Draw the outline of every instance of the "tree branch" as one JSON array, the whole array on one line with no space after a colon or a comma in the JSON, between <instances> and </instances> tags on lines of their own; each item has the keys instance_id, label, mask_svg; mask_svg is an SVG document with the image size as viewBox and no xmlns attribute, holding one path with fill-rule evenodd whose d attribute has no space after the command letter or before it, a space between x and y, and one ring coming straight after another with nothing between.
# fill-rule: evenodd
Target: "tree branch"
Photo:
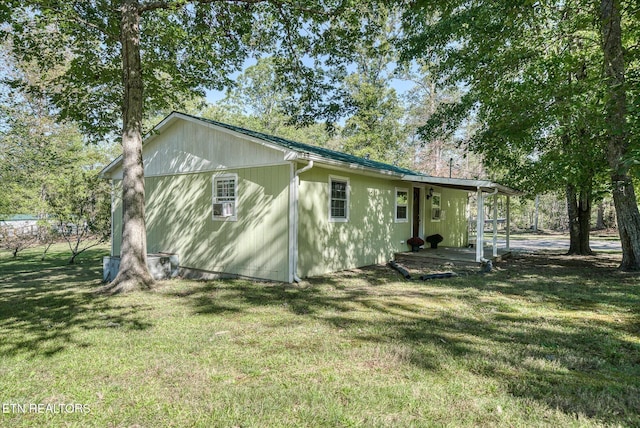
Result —
<instances>
[{"instance_id":1,"label":"tree branch","mask_svg":"<svg viewBox=\"0 0 640 428\"><path fill-rule=\"evenodd\" d=\"M335 14L335 11L328 11L323 10L291 5L282 1L266 0L179 0L174 2L168 1L152 1L143 3L138 7L138 11L141 13L148 11L160 9L177 9L185 6L189 4L208 4L220 2L229 3L255 4L264 3L270 3L280 8L286 5L299 12L303 12L316 15L323 15L330 16Z\"/></svg>"},{"instance_id":2,"label":"tree branch","mask_svg":"<svg viewBox=\"0 0 640 428\"><path fill-rule=\"evenodd\" d=\"M223 2L227 3L230 0L180 0L175 2L167 1L154 1L146 3L141 4L138 8L139 12L142 13L153 10L162 9L177 9L185 6L189 4L206 4L219 2ZM267 0L232 0L232 2L238 3L253 4L261 3Z\"/></svg>"},{"instance_id":3,"label":"tree branch","mask_svg":"<svg viewBox=\"0 0 640 428\"><path fill-rule=\"evenodd\" d=\"M73 16L69 16L61 10L56 8L50 8L54 13L55 11L55 16L59 17L59 20L63 22L79 23L87 27L92 28L104 35L108 38L115 40L119 40L118 36L109 32L108 30L92 22L86 20L81 17L79 13L72 9L73 13Z\"/></svg>"}]
</instances>

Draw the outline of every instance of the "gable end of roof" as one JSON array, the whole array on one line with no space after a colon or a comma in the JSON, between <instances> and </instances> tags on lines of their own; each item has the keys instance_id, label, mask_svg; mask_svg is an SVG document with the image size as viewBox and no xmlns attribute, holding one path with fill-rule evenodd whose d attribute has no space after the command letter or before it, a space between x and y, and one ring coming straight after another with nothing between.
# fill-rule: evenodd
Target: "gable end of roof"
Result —
<instances>
[{"instance_id":1,"label":"gable end of roof","mask_svg":"<svg viewBox=\"0 0 640 428\"><path fill-rule=\"evenodd\" d=\"M380 173L401 176L409 175L414 176L426 176L421 173L397 166L352 155L318 146L306 144L228 124L210 119L196 116L181 112L173 111L144 136L144 145L152 139L166 126L178 118L208 124L256 139L263 141L276 147L308 157L313 157L350 168L356 167L376 171ZM100 175L107 178L109 173L121 163L123 156L119 156L102 170Z\"/></svg>"}]
</instances>

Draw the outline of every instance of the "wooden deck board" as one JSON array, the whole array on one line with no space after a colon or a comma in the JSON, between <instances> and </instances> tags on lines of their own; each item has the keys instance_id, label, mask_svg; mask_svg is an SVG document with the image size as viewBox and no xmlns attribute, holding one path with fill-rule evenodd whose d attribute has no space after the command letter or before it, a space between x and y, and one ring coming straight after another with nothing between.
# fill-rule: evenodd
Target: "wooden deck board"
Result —
<instances>
[{"instance_id":1,"label":"wooden deck board","mask_svg":"<svg viewBox=\"0 0 640 428\"><path fill-rule=\"evenodd\" d=\"M436 249L427 248L423 249L418 252L403 252L395 254L395 261L401 264L409 265L420 268L427 267L431 268L443 266L469 268L478 267L479 263L475 261L476 253L475 248L454 248L440 247ZM499 249L497 257L493 257L493 250L489 247L484 249L484 258L492 261L495 263L499 262L511 255L510 251L503 249Z\"/></svg>"}]
</instances>

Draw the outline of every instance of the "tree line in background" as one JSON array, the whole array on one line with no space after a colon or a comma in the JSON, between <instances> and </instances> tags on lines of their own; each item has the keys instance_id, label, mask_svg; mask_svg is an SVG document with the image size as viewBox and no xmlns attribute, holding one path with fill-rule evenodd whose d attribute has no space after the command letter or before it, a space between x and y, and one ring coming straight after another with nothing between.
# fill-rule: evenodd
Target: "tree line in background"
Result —
<instances>
[{"instance_id":1,"label":"tree line in background","mask_svg":"<svg viewBox=\"0 0 640 428\"><path fill-rule=\"evenodd\" d=\"M15 258L21 250L34 245L43 245L42 260L53 243L67 242L70 253L69 263L73 263L78 255L92 247L106 241L110 235L110 193L108 183L98 177L98 171L114 153L95 145L86 145L77 127L71 123L58 121L53 106L37 94L5 88L0 92L0 180L0 247L10 251ZM10 55L5 55L2 66L2 75L11 78L32 79L33 75L29 65L14 62ZM38 221L34 224L14 220L16 214L27 214ZM1 51L7 53L6 45Z\"/></svg>"},{"instance_id":2,"label":"tree line in background","mask_svg":"<svg viewBox=\"0 0 640 428\"><path fill-rule=\"evenodd\" d=\"M638 23L633 2L576 0L559 2L467 2L451 0L405 2L308 0L292 3L276 1L69 1L6 1L0 9L0 20L13 57L33 72L10 80L12 91L42 99L61 123L75 123L86 140L95 142L121 134L125 174L123 185L124 216L121 273L109 290L116 292L152 284L145 262L144 185L140 152L143 129L149 129L156 119L174 108L291 139L328 147L441 176L495 179L525 191L529 195L563 193L573 253L590 254L589 235L593 205L613 200L623 248L622 269L640 270L640 220L634 186L640 150L637 140L638 122ZM204 88L227 89L225 99L214 105L201 105ZM411 88L400 94L394 87L399 81ZM234 79L251 57L256 61Z\"/></svg>"}]
</instances>

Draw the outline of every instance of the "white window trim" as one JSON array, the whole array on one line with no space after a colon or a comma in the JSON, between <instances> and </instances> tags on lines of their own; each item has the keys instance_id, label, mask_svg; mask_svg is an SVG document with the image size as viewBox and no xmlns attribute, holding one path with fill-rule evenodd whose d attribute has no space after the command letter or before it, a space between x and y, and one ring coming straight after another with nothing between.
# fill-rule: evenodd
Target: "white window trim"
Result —
<instances>
[{"instance_id":1,"label":"white window trim","mask_svg":"<svg viewBox=\"0 0 640 428\"><path fill-rule=\"evenodd\" d=\"M238 206L239 192L239 182L237 173L218 173L212 175L212 203L211 207L212 211L212 221L237 221ZM217 203L217 187L216 182L219 180L228 180L230 179L234 180L235 184L235 189L234 214L231 216L218 216L214 215L213 204Z\"/></svg>"},{"instance_id":2,"label":"white window trim","mask_svg":"<svg viewBox=\"0 0 640 428\"><path fill-rule=\"evenodd\" d=\"M395 199L394 203L395 207L394 216L396 224L397 223L407 223L409 220L409 192L407 188L400 188L396 187L394 195L395 195ZM405 192L407 195L406 213L406 217L404 218L398 218L398 192Z\"/></svg>"},{"instance_id":3,"label":"white window trim","mask_svg":"<svg viewBox=\"0 0 640 428\"><path fill-rule=\"evenodd\" d=\"M330 175L328 185L328 214L329 222L348 222L350 214L350 195L351 191L349 178L346 177ZM331 190L333 181L346 182L346 217L333 217L331 213L331 205L332 197Z\"/></svg>"},{"instance_id":4,"label":"white window trim","mask_svg":"<svg viewBox=\"0 0 640 428\"><path fill-rule=\"evenodd\" d=\"M431 206L430 221L433 222L440 222L442 218L442 198L441 193L437 192L432 193L431 202ZM440 211L440 217L434 220L433 213L434 208L438 208ZM433 202L435 197L438 197L440 203L436 206L434 206Z\"/></svg>"}]
</instances>

